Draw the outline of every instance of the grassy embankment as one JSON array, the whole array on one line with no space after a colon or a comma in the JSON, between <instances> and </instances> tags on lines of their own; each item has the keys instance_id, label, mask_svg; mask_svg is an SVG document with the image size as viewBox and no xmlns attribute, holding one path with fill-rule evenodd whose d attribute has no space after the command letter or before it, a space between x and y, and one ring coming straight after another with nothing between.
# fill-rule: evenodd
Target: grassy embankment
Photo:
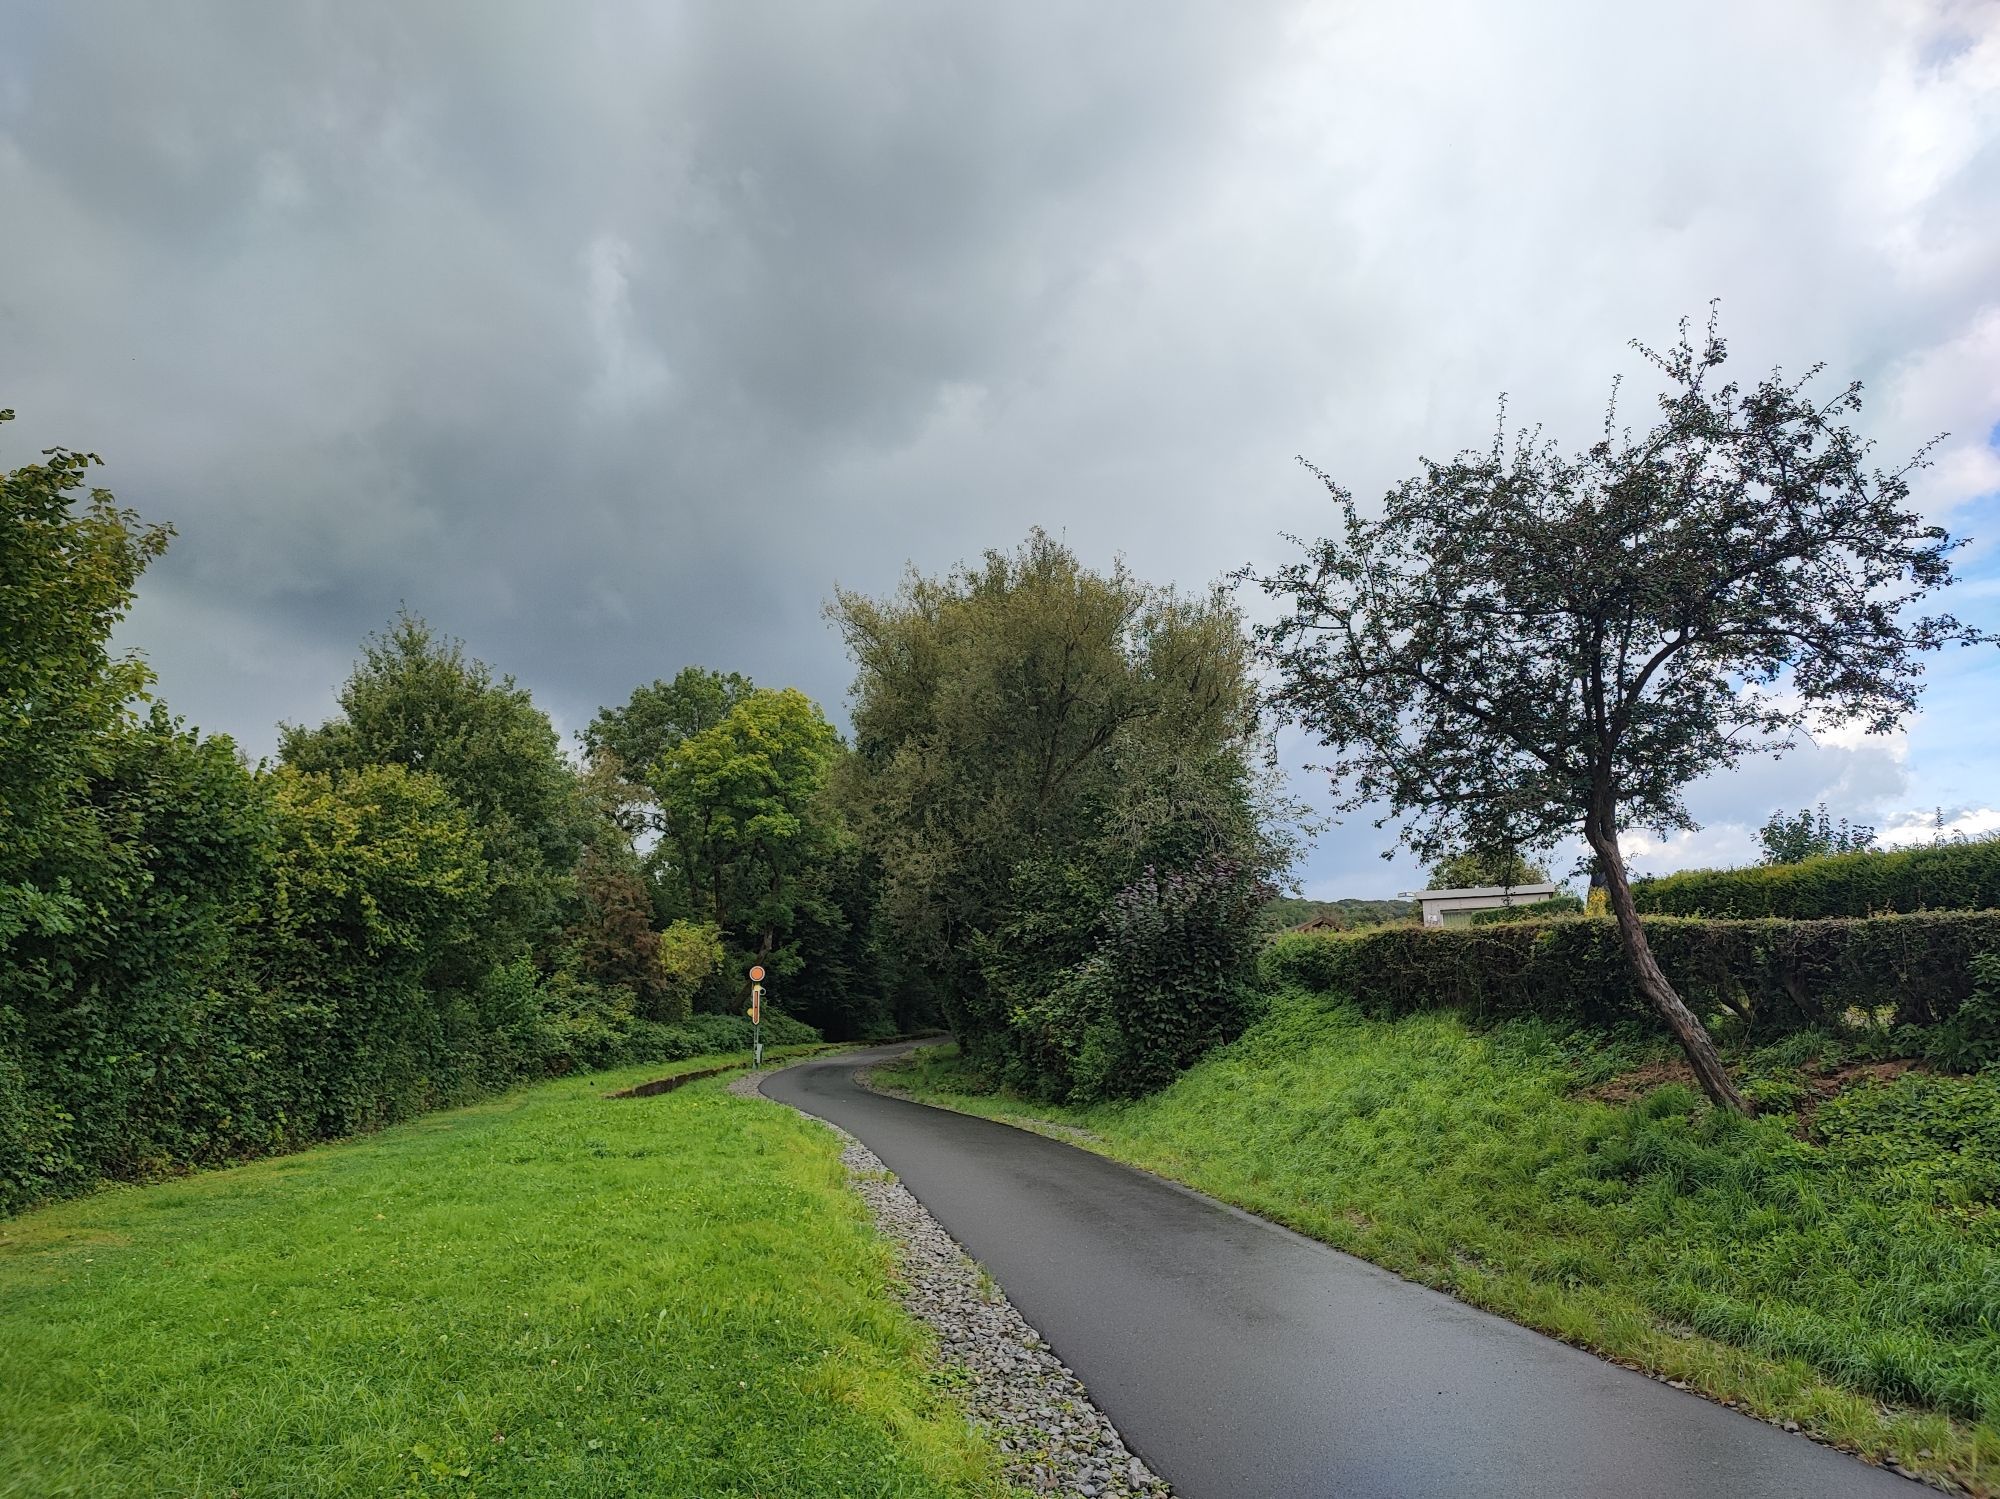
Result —
<instances>
[{"instance_id":1,"label":"grassy embankment","mask_svg":"<svg viewBox=\"0 0 2000 1499\"><path fill-rule=\"evenodd\" d=\"M1037 1105L993 1091L947 1048L878 1073L881 1082L972 1113L1081 1128L1086 1146L1186 1183L1517 1320L1848 1446L1992 1494L2000 1487L2000 1068L1963 1078L1856 1065L1841 1044L1822 1035L1735 1057L1765 1113L1750 1123L1709 1111L1653 1037L1574 1034L1520 1021L1483 1032L1446 1013L1375 1022L1334 997L1284 992L1253 1030L1151 1098L1082 1108Z\"/></svg>"},{"instance_id":2,"label":"grassy embankment","mask_svg":"<svg viewBox=\"0 0 2000 1499\"><path fill-rule=\"evenodd\" d=\"M161 1185L119 1189L0 1222L0 1495L215 1495L981 1495L1002 1492L994 1459L929 1377L922 1334L889 1297L890 1257L844 1182L833 1136L784 1110L727 1095L718 1079L645 1100L605 1101L608 1090L721 1059L699 1058L552 1083L343 1143Z\"/></svg>"}]
</instances>

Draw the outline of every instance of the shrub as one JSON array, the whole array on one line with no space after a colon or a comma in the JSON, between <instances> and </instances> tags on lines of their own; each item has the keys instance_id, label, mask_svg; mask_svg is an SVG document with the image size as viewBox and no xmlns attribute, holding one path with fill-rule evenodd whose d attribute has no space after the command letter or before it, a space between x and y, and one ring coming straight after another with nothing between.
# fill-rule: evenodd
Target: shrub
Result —
<instances>
[{"instance_id":1,"label":"shrub","mask_svg":"<svg viewBox=\"0 0 2000 1499\"><path fill-rule=\"evenodd\" d=\"M1558 894L1548 899L1475 912L1470 919L1473 926L1542 920L1557 916L1579 914L1585 910L1585 900L1572 894Z\"/></svg>"},{"instance_id":2,"label":"shrub","mask_svg":"<svg viewBox=\"0 0 2000 1499\"><path fill-rule=\"evenodd\" d=\"M683 1023L692 1016L694 996L720 972L726 962L722 930L712 922L676 920L657 936L655 962L661 973L660 989L665 1001L659 1018Z\"/></svg>"},{"instance_id":3,"label":"shrub","mask_svg":"<svg viewBox=\"0 0 2000 1499\"><path fill-rule=\"evenodd\" d=\"M1756 1031L1782 1033L1813 1025L1840 1027L1856 1009L1871 1020L1927 1028L1957 1025L1975 1047L1980 1036L2000 1034L1982 1010L2000 975L1985 954L2000 953L2000 912L1916 914L1857 919L1728 921L1649 916L1644 923L1657 960L1697 1012L1734 1013ZM1269 944L1261 963L1266 982L1348 994L1372 1014L1392 1016L1430 1008L1454 1008L1485 1018L1535 1016L1552 1021L1606 1025L1651 1016L1631 987L1614 923L1600 917L1457 928L1404 927L1349 934L1287 936Z\"/></svg>"},{"instance_id":4,"label":"shrub","mask_svg":"<svg viewBox=\"0 0 2000 1499\"><path fill-rule=\"evenodd\" d=\"M1103 921L1103 935L1093 955L1064 975L1042 997L1015 1012L1014 1027L1022 1046L1015 1082L1078 1101L1138 1095L1163 1086L1212 1047L1240 1032L1250 1015L1258 935L1253 917L1271 892L1261 879L1230 860L1206 860L1188 872L1163 875L1151 869L1114 899Z\"/></svg>"},{"instance_id":5,"label":"shrub","mask_svg":"<svg viewBox=\"0 0 2000 1499\"><path fill-rule=\"evenodd\" d=\"M1800 863L1725 870L1693 870L1635 883L1633 896L1641 913L1728 918L1780 917L1801 920L1923 911L1988 910L2000 907L2000 839L1990 838L1886 852L1861 851L1810 859Z\"/></svg>"}]
</instances>

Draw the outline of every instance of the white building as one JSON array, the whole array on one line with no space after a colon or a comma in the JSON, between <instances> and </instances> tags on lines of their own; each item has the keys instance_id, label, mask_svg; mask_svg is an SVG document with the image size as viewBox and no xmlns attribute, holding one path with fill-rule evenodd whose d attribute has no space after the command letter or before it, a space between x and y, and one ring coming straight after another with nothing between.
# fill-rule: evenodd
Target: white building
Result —
<instances>
[{"instance_id":1,"label":"white building","mask_svg":"<svg viewBox=\"0 0 2000 1499\"><path fill-rule=\"evenodd\" d=\"M1510 886L1473 887L1402 892L1402 898L1419 901L1423 924L1427 926L1460 926L1469 924L1474 912L1546 900L1556 894L1558 888L1553 882Z\"/></svg>"}]
</instances>

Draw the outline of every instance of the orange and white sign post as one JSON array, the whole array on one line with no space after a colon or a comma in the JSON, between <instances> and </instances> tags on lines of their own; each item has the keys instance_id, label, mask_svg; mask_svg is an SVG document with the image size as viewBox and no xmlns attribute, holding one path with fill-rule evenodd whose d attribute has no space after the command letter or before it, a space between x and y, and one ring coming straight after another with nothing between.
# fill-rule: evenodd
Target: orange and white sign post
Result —
<instances>
[{"instance_id":1,"label":"orange and white sign post","mask_svg":"<svg viewBox=\"0 0 2000 1499\"><path fill-rule=\"evenodd\" d=\"M748 972L751 983L751 1001L747 1013L753 1024L753 1065L761 1068L761 1016L762 982L765 976L765 969L760 965L752 965Z\"/></svg>"}]
</instances>

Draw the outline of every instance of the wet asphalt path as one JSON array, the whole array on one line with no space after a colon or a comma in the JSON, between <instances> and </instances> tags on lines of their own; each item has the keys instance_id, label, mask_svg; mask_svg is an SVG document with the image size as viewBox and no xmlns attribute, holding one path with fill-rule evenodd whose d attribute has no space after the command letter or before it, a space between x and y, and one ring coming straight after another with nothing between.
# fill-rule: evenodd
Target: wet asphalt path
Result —
<instances>
[{"instance_id":1,"label":"wet asphalt path","mask_svg":"<svg viewBox=\"0 0 2000 1499\"><path fill-rule=\"evenodd\" d=\"M902 1046L806 1062L766 1079L764 1092L838 1124L865 1142L1004 1288L1141 1455L1187 1499L1573 1496L1577 1499L1921 1499L1921 1486L1588 1355L1192 1192L1065 1144L1003 1125L870 1093L853 1082L853 1070L907 1050Z\"/></svg>"}]
</instances>

